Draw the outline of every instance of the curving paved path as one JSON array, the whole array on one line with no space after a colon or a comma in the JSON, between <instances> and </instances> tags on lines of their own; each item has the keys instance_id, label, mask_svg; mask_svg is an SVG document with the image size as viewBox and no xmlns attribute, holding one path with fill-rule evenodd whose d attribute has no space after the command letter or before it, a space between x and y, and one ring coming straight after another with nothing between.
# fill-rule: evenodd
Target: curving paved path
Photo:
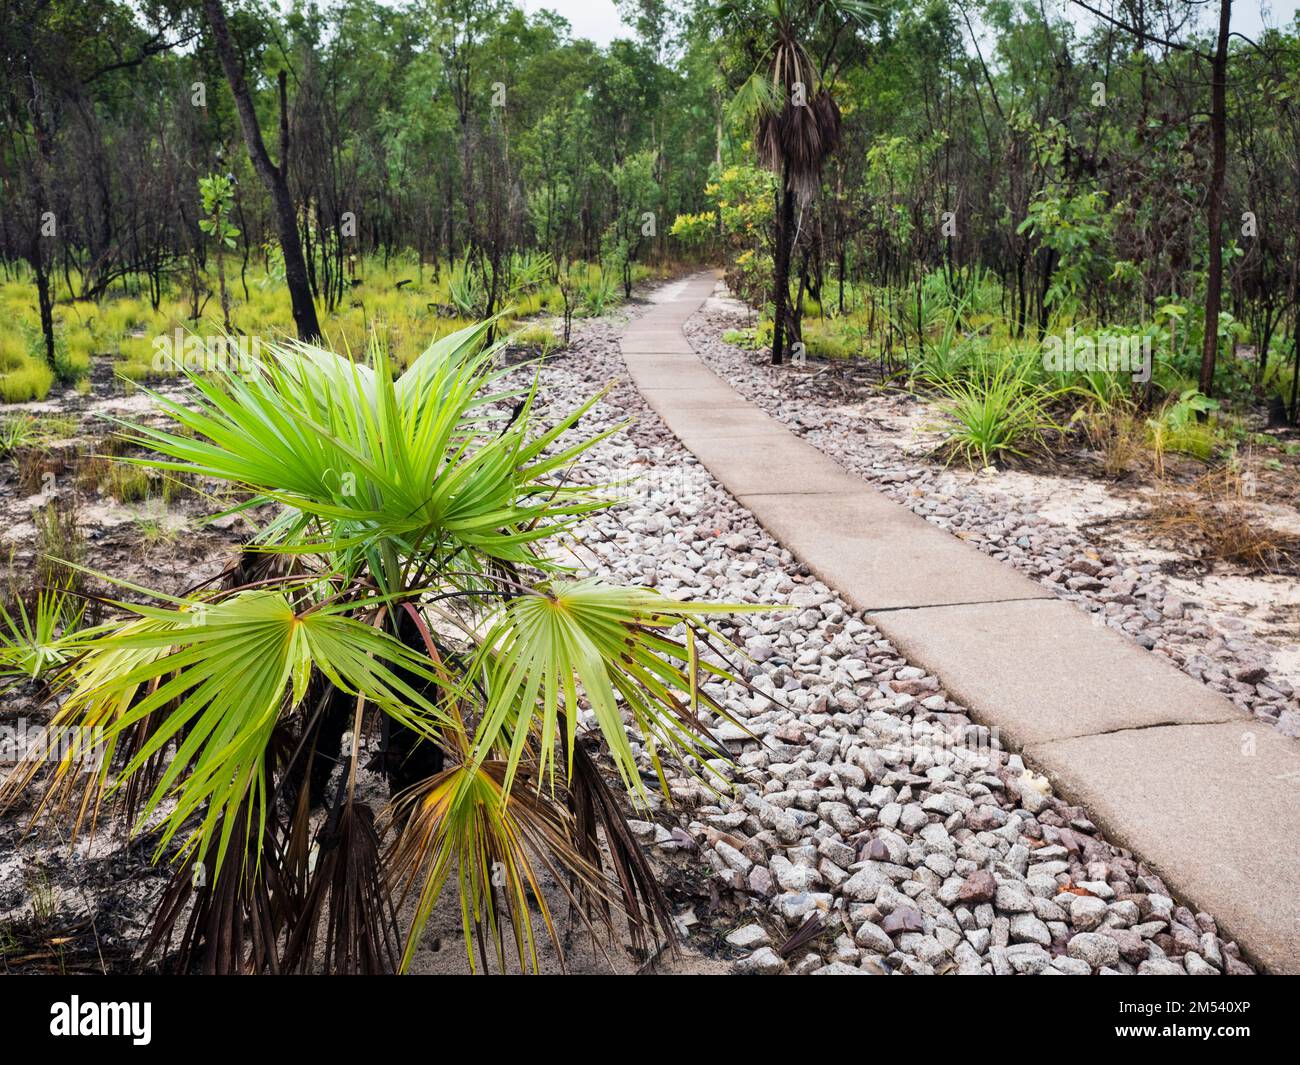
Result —
<instances>
[{"instance_id":1,"label":"curving paved path","mask_svg":"<svg viewBox=\"0 0 1300 1065\"><path fill-rule=\"evenodd\" d=\"M705 272L658 290L655 304L622 334L621 346L632 380L654 410L725 488L812 571L864 614L910 659L938 675L954 698L1051 777L1060 791L1084 806L1113 841L1140 854L1183 898L1212 913L1264 969L1300 973L1300 745L1243 715L1231 702L1018 573L888 499L745 399L697 359L681 328L715 289L715 275Z\"/></svg>"}]
</instances>

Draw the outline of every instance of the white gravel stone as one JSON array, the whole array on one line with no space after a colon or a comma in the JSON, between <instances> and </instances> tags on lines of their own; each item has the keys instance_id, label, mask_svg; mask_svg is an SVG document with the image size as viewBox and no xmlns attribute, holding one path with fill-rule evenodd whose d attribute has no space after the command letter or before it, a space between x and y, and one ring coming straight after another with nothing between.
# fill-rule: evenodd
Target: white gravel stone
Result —
<instances>
[{"instance_id":1,"label":"white gravel stone","mask_svg":"<svg viewBox=\"0 0 1300 1065\"><path fill-rule=\"evenodd\" d=\"M1114 966L1119 960L1120 954L1119 947L1115 940L1105 935L1084 932L1074 935L1070 940L1067 947L1069 956L1086 962L1095 969L1105 966Z\"/></svg>"},{"instance_id":2,"label":"white gravel stone","mask_svg":"<svg viewBox=\"0 0 1300 1065\"><path fill-rule=\"evenodd\" d=\"M785 962L770 947L762 947L746 958L742 959L736 963L737 971L745 974L762 975L777 975L786 970Z\"/></svg>"},{"instance_id":3,"label":"white gravel stone","mask_svg":"<svg viewBox=\"0 0 1300 1065\"><path fill-rule=\"evenodd\" d=\"M770 937L764 928L756 923L744 926L735 930L726 936L726 942L732 946L744 950L751 950L770 943Z\"/></svg>"},{"instance_id":4,"label":"white gravel stone","mask_svg":"<svg viewBox=\"0 0 1300 1065\"><path fill-rule=\"evenodd\" d=\"M1070 919L1075 928L1081 931L1090 931L1100 926L1107 914L1107 905L1102 899L1088 896L1075 896L1070 905Z\"/></svg>"}]
</instances>

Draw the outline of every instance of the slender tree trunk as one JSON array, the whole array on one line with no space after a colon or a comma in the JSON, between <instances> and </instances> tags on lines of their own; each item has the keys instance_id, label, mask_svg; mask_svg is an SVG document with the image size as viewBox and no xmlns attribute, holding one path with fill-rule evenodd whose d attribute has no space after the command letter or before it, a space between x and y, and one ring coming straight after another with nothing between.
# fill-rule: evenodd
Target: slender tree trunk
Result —
<instances>
[{"instance_id":1,"label":"slender tree trunk","mask_svg":"<svg viewBox=\"0 0 1300 1065\"><path fill-rule=\"evenodd\" d=\"M224 265L224 259L220 246L216 251L216 265L218 277L219 291L223 317L223 325L227 334L233 334L234 330L230 317L231 303L227 286ZM222 238L218 237L218 242Z\"/></svg>"},{"instance_id":2,"label":"slender tree trunk","mask_svg":"<svg viewBox=\"0 0 1300 1065\"><path fill-rule=\"evenodd\" d=\"M28 252L28 259L33 269L37 289L39 310L47 364L54 370L56 349L50 280L51 272L57 266L52 253L47 265L43 228L46 224L47 215L51 212L45 179L53 166L53 154L49 132L46 127L35 74L29 60L26 71L29 111L32 118L37 150L33 157L31 171L32 183L36 198L35 215ZM62 222L55 217L54 223L57 228Z\"/></svg>"},{"instance_id":3,"label":"slender tree trunk","mask_svg":"<svg viewBox=\"0 0 1300 1065\"><path fill-rule=\"evenodd\" d=\"M220 60L234 97L245 141L253 166L272 197L294 319L300 340L313 341L319 338L320 330L296 223L296 213L283 170L272 163L264 143L242 66L236 54L220 0L203 0L204 11L211 28Z\"/></svg>"},{"instance_id":4,"label":"slender tree trunk","mask_svg":"<svg viewBox=\"0 0 1300 1065\"><path fill-rule=\"evenodd\" d=\"M1213 62L1211 123L1212 145L1212 170L1207 200L1207 221L1209 252L1204 318L1204 336L1199 382L1200 391L1207 396L1212 394L1218 341L1218 322L1221 304L1223 275L1222 244L1222 224L1226 158L1226 77L1231 9L1231 0L1221 0L1218 36Z\"/></svg>"},{"instance_id":5,"label":"slender tree trunk","mask_svg":"<svg viewBox=\"0 0 1300 1065\"><path fill-rule=\"evenodd\" d=\"M1300 400L1300 199L1295 202L1296 223L1294 231L1297 235L1296 240L1298 255L1292 258L1290 282L1291 305L1293 316L1292 326L1293 346L1293 370L1288 411L1288 419L1291 424L1300 424L1300 409L1297 404ZM1285 308L1278 323L1285 334Z\"/></svg>"},{"instance_id":6,"label":"slender tree trunk","mask_svg":"<svg viewBox=\"0 0 1300 1065\"><path fill-rule=\"evenodd\" d=\"M771 363L778 366L782 363L784 354L789 296L788 285L794 223L794 193L787 184L788 168L783 166L780 185L780 199L774 265L773 287L774 323Z\"/></svg>"},{"instance_id":7,"label":"slender tree trunk","mask_svg":"<svg viewBox=\"0 0 1300 1065\"><path fill-rule=\"evenodd\" d=\"M1292 424L1300 424L1300 311L1298 311L1293 322L1293 370L1289 410L1289 419Z\"/></svg>"},{"instance_id":8,"label":"slender tree trunk","mask_svg":"<svg viewBox=\"0 0 1300 1065\"><path fill-rule=\"evenodd\" d=\"M52 309L53 304L50 285L50 273L46 265L42 238L39 234L40 219L38 215L36 235L33 239L29 259L34 271L38 297L39 313L46 356L46 362L51 369L55 369L55 336Z\"/></svg>"}]
</instances>

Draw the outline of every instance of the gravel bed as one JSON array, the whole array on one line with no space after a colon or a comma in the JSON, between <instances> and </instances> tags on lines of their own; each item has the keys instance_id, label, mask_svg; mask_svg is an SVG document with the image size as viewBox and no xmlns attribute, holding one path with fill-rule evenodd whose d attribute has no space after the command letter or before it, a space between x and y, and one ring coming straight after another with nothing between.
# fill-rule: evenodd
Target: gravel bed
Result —
<instances>
[{"instance_id":1,"label":"gravel bed","mask_svg":"<svg viewBox=\"0 0 1300 1065\"><path fill-rule=\"evenodd\" d=\"M1167 585L1157 561L1125 562L1075 528L1038 513L1048 501L1037 489L1027 494L1008 489L1001 477L996 484L943 466L907 447L907 434L889 430L916 413L916 400L904 394L873 394L847 418L843 403L825 397L805 370L771 366L761 355L721 340L724 332L745 323L715 300L687 323L685 331L698 355L738 391L829 456L917 514L1019 570L1175 665L1286 735L1300 738L1300 697L1291 682L1271 668L1273 648L1252 635L1240 618L1211 614Z\"/></svg>"},{"instance_id":2,"label":"gravel bed","mask_svg":"<svg viewBox=\"0 0 1300 1065\"><path fill-rule=\"evenodd\" d=\"M683 770L671 782L681 827L671 832L661 818L633 823L651 848L698 850L714 871L719 890L741 901L745 916L726 939L747 954L735 967L756 974L1249 974L1238 946L1221 936L1213 917L1181 906L1139 858L1106 842L1083 808L1068 805L948 696L937 678L908 663L887 640L774 542L662 425L628 382L617 344L617 323L598 321L579 325L573 348L544 364L541 396L551 410L566 410L612 380L617 383L581 426L592 433L631 416L632 426L598 445L572 474L577 480L624 482L624 503L585 526L574 554L584 569L681 597L790 604L791 609L747 616L720 629L749 655L741 668L755 690L715 683L710 690L745 726L711 721L735 759L698 768L721 785L714 790ZM786 947L789 936L802 929L801 946Z\"/></svg>"}]
</instances>

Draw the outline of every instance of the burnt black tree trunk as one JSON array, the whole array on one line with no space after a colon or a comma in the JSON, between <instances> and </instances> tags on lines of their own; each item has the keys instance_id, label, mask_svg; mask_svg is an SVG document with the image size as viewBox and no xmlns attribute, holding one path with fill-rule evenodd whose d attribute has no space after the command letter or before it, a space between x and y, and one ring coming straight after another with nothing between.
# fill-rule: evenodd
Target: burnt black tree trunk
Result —
<instances>
[{"instance_id":1,"label":"burnt black tree trunk","mask_svg":"<svg viewBox=\"0 0 1300 1065\"><path fill-rule=\"evenodd\" d=\"M47 363L52 370L55 366L55 339L50 278L53 255L47 263L44 228L49 218L57 228L58 222L51 213L45 178L52 171L53 157L50 134L45 124L44 103L37 88L37 77L29 58L26 64L27 99L36 145L31 166L32 187L35 194L35 216L31 227L27 258L33 270L37 289L40 319Z\"/></svg>"},{"instance_id":2,"label":"burnt black tree trunk","mask_svg":"<svg viewBox=\"0 0 1300 1065\"><path fill-rule=\"evenodd\" d=\"M296 213L283 168L273 165L264 143L242 66L236 54L220 0L204 0L203 5L221 63L235 100L246 145L254 168L270 193L274 206L278 233L284 260L286 282L290 295L294 319L300 340L314 341L321 335L296 224Z\"/></svg>"},{"instance_id":3,"label":"burnt black tree trunk","mask_svg":"<svg viewBox=\"0 0 1300 1065\"><path fill-rule=\"evenodd\" d=\"M1207 396L1212 394L1218 343L1218 322L1221 304L1223 276L1222 241L1222 223L1226 160L1226 78L1231 10L1231 0L1221 0L1217 43L1212 64L1212 102L1211 109L1212 171L1207 196L1208 263L1204 318L1204 337L1199 382L1199 390Z\"/></svg>"}]
</instances>

